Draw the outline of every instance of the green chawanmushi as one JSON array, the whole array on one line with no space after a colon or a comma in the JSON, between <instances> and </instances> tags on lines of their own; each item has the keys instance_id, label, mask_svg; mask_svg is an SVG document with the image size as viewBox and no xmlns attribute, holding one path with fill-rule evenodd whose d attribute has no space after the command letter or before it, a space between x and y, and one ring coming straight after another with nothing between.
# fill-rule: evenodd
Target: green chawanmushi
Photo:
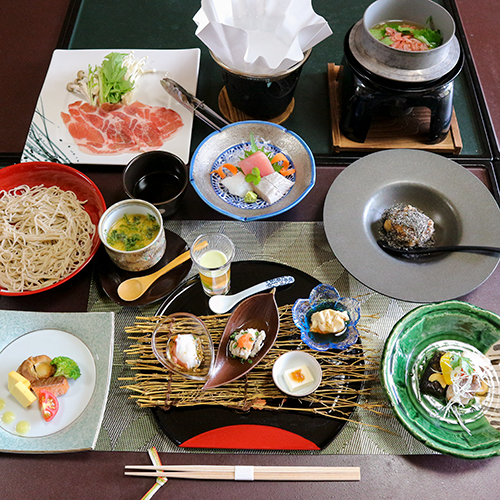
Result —
<instances>
[{"instance_id":1,"label":"green chawanmushi","mask_svg":"<svg viewBox=\"0 0 500 500\"><path fill-rule=\"evenodd\" d=\"M124 214L111 228L107 236L107 243L115 249L123 251L132 251L141 249L153 242L160 230L160 226L155 217L151 214Z\"/></svg>"}]
</instances>

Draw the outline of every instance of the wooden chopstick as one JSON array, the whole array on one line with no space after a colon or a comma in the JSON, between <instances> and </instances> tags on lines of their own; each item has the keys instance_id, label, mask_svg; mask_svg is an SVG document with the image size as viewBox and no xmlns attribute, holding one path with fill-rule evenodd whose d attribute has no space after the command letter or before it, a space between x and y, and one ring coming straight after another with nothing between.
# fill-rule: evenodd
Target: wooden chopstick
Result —
<instances>
[{"instance_id":1,"label":"wooden chopstick","mask_svg":"<svg viewBox=\"0 0 500 500\"><path fill-rule=\"evenodd\" d=\"M141 465L137 466L127 465L125 469L137 469L141 471L125 471L125 475L133 476L158 477L193 479L236 480L244 480L248 481L257 480L309 481L360 481L360 467L329 467L285 466L249 466L185 465L169 465L157 466Z\"/></svg>"}]
</instances>

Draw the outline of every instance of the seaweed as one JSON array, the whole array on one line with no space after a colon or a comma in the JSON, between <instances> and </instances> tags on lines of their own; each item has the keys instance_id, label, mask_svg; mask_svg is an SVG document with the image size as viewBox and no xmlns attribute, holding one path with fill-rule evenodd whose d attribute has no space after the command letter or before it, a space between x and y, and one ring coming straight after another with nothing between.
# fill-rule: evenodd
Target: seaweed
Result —
<instances>
[{"instance_id":1,"label":"seaweed","mask_svg":"<svg viewBox=\"0 0 500 500\"><path fill-rule=\"evenodd\" d=\"M429 380L432 375L436 373L441 373L440 360L444 353L444 352L437 350L430 359L422 375L420 382L420 388L421 392L441 399L445 399L446 390L447 386L443 387L438 380L431 381Z\"/></svg>"}]
</instances>

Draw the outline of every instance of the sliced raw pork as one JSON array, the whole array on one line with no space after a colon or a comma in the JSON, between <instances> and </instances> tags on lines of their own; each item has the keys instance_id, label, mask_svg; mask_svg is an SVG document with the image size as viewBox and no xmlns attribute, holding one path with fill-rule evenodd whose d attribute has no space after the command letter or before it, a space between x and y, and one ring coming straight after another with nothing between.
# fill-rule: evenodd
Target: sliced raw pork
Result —
<instances>
[{"instance_id":1,"label":"sliced raw pork","mask_svg":"<svg viewBox=\"0 0 500 500\"><path fill-rule=\"evenodd\" d=\"M69 132L81 150L86 154L115 155L132 152L147 151L159 149L165 141L172 138L183 126L182 119L176 111L162 107L143 104L137 101L129 105L113 104L103 104L100 108L81 101L77 101L69 105L67 113L61 112L61 116Z\"/></svg>"}]
</instances>

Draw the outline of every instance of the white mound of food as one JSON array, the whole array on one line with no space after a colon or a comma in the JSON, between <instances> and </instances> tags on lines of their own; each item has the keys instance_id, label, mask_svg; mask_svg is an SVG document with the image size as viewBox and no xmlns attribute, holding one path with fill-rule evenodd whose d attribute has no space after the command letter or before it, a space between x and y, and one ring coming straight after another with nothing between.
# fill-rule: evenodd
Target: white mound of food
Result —
<instances>
[{"instance_id":1,"label":"white mound of food","mask_svg":"<svg viewBox=\"0 0 500 500\"><path fill-rule=\"evenodd\" d=\"M349 315L344 311L340 311L332 309L326 309L312 313L310 331L317 333L326 334L331 333L335 334L341 332L345 329L345 323L349 321Z\"/></svg>"},{"instance_id":2,"label":"white mound of food","mask_svg":"<svg viewBox=\"0 0 500 500\"><path fill-rule=\"evenodd\" d=\"M203 351L200 339L191 334L180 334L175 337L175 343L171 351L175 363L181 368L185 370L193 370L200 366L200 365L203 360Z\"/></svg>"},{"instance_id":3,"label":"white mound of food","mask_svg":"<svg viewBox=\"0 0 500 500\"><path fill-rule=\"evenodd\" d=\"M266 334L263 330L259 330L252 328L247 328L249 329L237 331L232 334L228 345L230 354L241 359L246 360L255 356L261 349L266 338Z\"/></svg>"},{"instance_id":4,"label":"white mound of food","mask_svg":"<svg viewBox=\"0 0 500 500\"><path fill-rule=\"evenodd\" d=\"M281 199L290 189L293 185L295 183L277 172L274 172L262 178L258 185L254 185L252 190L261 198L268 203L272 204Z\"/></svg>"}]
</instances>

